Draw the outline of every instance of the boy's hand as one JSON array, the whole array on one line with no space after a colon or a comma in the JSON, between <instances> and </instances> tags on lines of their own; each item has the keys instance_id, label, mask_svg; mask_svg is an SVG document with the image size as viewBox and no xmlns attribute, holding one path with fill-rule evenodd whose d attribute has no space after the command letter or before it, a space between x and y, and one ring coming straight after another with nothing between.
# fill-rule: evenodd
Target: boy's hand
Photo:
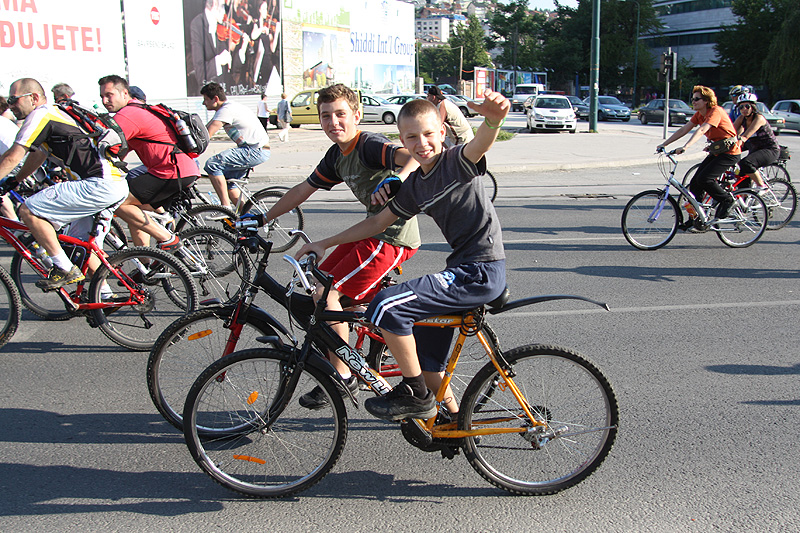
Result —
<instances>
[{"instance_id":1,"label":"boy's hand","mask_svg":"<svg viewBox=\"0 0 800 533\"><path fill-rule=\"evenodd\" d=\"M303 257L312 253L316 255L317 259L317 263L321 262L321 261L325 254L327 248L319 242L311 242L303 245L299 251L295 254L294 258L299 261Z\"/></svg>"},{"instance_id":2,"label":"boy's hand","mask_svg":"<svg viewBox=\"0 0 800 533\"><path fill-rule=\"evenodd\" d=\"M484 101L479 104L472 102L468 102L468 106L486 118L493 123L498 124L506 117L510 109L510 101L498 92L487 90L484 94Z\"/></svg>"},{"instance_id":3,"label":"boy's hand","mask_svg":"<svg viewBox=\"0 0 800 533\"><path fill-rule=\"evenodd\" d=\"M397 192L402 184L402 182L398 176L394 175L382 180L371 195L371 201L372 205L385 205Z\"/></svg>"}]
</instances>

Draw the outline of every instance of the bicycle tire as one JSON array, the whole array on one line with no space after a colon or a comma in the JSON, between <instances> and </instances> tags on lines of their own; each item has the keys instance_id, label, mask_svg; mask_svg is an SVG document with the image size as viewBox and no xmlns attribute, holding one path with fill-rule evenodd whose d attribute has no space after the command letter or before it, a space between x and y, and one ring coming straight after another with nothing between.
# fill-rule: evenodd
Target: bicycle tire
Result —
<instances>
[{"instance_id":1,"label":"bicycle tire","mask_svg":"<svg viewBox=\"0 0 800 533\"><path fill-rule=\"evenodd\" d=\"M5 269L0 266L0 308L0 347L4 346L13 336L18 329L22 304L18 289L11 276Z\"/></svg>"},{"instance_id":2,"label":"bicycle tire","mask_svg":"<svg viewBox=\"0 0 800 533\"><path fill-rule=\"evenodd\" d=\"M497 196L498 190L498 185L496 179L491 172L487 169L485 173L482 177L484 188L486 192L490 199L491 204L492 202L493 204Z\"/></svg>"},{"instance_id":3,"label":"bicycle tire","mask_svg":"<svg viewBox=\"0 0 800 533\"><path fill-rule=\"evenodd\" d=\"M766 180L777 178L782 178L791 183L791 178L789 173L785 166L777 163L772 164L761 168L759 170L762 174Z\"/></svg>"},{"instance_id":4,"label":"bicycle tire","mask_svg":"<svg viewBox=\"0 0 800 533\"><path fill-rule=\"evenodd\" d=\"M116 218L112 218L110 222L110 227L103 241L103 248L106 253L111 254L129 246L129 242L124 228L120 222Z\"/></svg>"},{"instance_id":5,"label":"bicycle tire","mask_svg":"<svg viewBox=\"0 0 800 533\"><path fill-rule=\"evenodd\" d=\"M690 183L692 178L696 172L699 167L701 163L697 163L689 168L684 175L682 182L683 187L688 189ZM680 194L677 201L679 207L684 205L688 200L684 194Z\"/></svg>"},{"instance_id":6,"label":"bicycle tire","mask_svg":"<svg viewBox=\"0 0 800 533\"><path fill-rule=\"evenodd\" d=\"M470 465L491 484L515 494L524 495L545 495L557 493L582 481L598 468L610 451L616 437L618 422L618 406L612 387L601 371L577 352L553 346L527 345L503 353L505 359L513 369L513 379L533 415L540 421L545 422L544 431L551 432L551 440L535 445L536 436L528 431L531 425L510 388L498 385L499 374L493 363L488 363L477 373L465 391L458 421L459 429L468 430L477 427L519 428L521 432L492 434L463 438L463 450Z\"/></svg>"},{"instance_id":7,"label":"bicycle tire","mask_svg":"<svg viewBox=\"0 0 800 533\"><path fill-rule=\"evenodd\" d=\"M295 391L311 390L318 385L328 398L328 404L317 410L302 408L293 396L269 430L263 427L264 414L281 394L287 371L287 353L268 349L255 349L234 353L211 364L194 383L187 397L184 412L184 437L193 459L213 480L227 488L251 497L266 498L285 497L306 489L318 482L333 468L342 453L347 437L346 409L338 387L330 377L311 365L305 365ZM209 431L217 431L218 437L208 437Z\"/></svg>"},{"instance_id":8,"label":"bicycle tire","mask_svg":"<svg viewBox=\"0 0 800 533\"><path fill-rule=\"evenodd\" d=\"M655 190L650 190L635 195L624 208L621 221L623 234L628 242L637 249L646 250L656 250L668 244L675 236L678 224L682 221L682 216L674 198L666 195L666 203L662 205L663 191ZM651 216L657 210L661 204L661 211L653 220Z\"/></svg>"},{"instance_id":9,"label":"bicycle tire","mask_svg":"<svg viewBox=\"0 0 800 533\"><path fill-rule=\"evenodd\" d=\"M176 225L175 231L178 233L188 228L201 226L208 227L220 227L230 233L232 230L218 220L214 220L214 218L225 217L235 220L236 216L235 212L231 209L220 205L207 204L197 206L190 209L181 215Z\"/></svg>"},{"instance_id":10,"label":"bicycle tire","mask_svg":"<svg viewBox=\"0 0 800 533\"><path fill-rule=\"evenodd\" d=\"M198 303L198 289L189 271L177 258L162 251L147 247L132 247L110 256L107 260L113 271L103 264L92 277L89 289L89 302L94 303L101 302L101 288L105 281L118 294L129 295L128 290L121 280L145 294L145 300L140 304L92 310L93 321L105 336L119 345L135 351L151 351L161 332L175 320L197 309Z\"/></svg>"},{"instance_id":11,"label":"bicycle tire","mask_svg":"<svg viewBox=\"0 0 800 533\"><path fill-rule=\"evenodd\" d=\"M263 237L273 242L272 253L282 253L292 248L299 241L299 235L291 236L287 233L293 229L304 230L304 215L302 210L299 206L294 209L272 220L259 230ZM257 191L242 207L240 213L266 214L269 210L279 199L283 197L283 193L274 189L268 188Z\"/></svg>"},{"instance_id":12,"label":"bicycle tire","mask_svg":"<svg viewBox=\"0 0 800 533\"><path fill-rule=\"evenodd\" d=\"M234 306L222 307L215 306L196 311L175 321L162 332L149 355L147 366L147 385L153 404L166 421L181 431L183 430L183 407L191 386L199 375L213 362L222 357L228 342L230 330L224 327L235 310ZM245 349L265 346L254 339L260 336L276 335L275 331L267 324L248 313L234 348L239 351Z\"/></svg>"},{"instance_id":13,"label":"bicycle tire","mask_svg":"<svg viewBox=\"0 0 800 533\"><path fill-rule=\"evenodd\" d=\"M68 309L57 291L45 292L35 286L36 282L45 278L47 274L42 274L17 252L15 252L9 267L9 272L18 289L22 303L30 312L47 321L62 321L71 319L76 315ZM32 260L44 273L50 270L37 258L32 256ZM28 246L33 237L22 237L21 242Z\"/></svg>"},{"instance_id":14,"label":"bicycle tire","mask_svg":"<svg viewBox=\"0 0 800 533\"><path fill-rule=\"evenodd\" d=\"M184 249L181 253L189 252L194 260L200 260L203 264L202 272L189 268L197 284L201 301L214 298L224 304L238 301L246 280L250 280L251 268L250 259L247 252L244 248L237 248L237 242L233 235L220 229L203 226L195 226L182 231L179 236Z\"/></svg>"},{"instance_id":15,"label":"bicycle tire","mask_svg":"<svg viewBox=\"0 0 800 533\"><path fill-rule=\"evenodd\" d=\"M792 220L797 208L797 193L795 188L792 183L785 179L776 177L766 180L770 187L771 191L762 196L769 212L769 216L766 229L769 230L777 230L783 228ZM779 205L769 205L775 201Z\"/></svg>"},{"instance_id":16,"label":"bicycle tire","mask_svg":"<svg viewBox=\"0 0 800 533\"><path fill-rule=\"evenodd\" d=\"M764 201L755 193L750 190L739 190L734 193L736 200L732 211L739 220L735 222L718 223L713 225L719 239L726 245L733 248L744 248L750 246L759 240L765 231L768 220L768 212Z\"/></svg>"}]
</instances>

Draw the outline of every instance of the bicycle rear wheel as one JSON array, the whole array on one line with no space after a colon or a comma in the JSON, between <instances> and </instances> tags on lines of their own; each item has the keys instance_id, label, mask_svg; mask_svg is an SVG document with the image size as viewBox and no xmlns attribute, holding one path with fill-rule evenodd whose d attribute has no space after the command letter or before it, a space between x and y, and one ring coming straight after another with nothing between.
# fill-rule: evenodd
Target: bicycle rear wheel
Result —
<instances>
[{"instance_id":1,"label":"bicycle rear wheel","mask_svg":"<svg viewBox=\"0 0 800 533\"><path fill-rule=\"evenodd\" d=\"M642 250L654 250L662 247L669 243L677 232L677 226L681 219L679 208L674 198L665 195L664 191L653 190L640 193L633 197L626 206L622 214L622 231L627 241L633 246Z\"/></svg>"},{"instance_id":2,"label":"bicycle rear wheel","mask_svg":"<svg viewBox=\"0 0 800 533\"><path fill-rule=\"evenodd\" d=\"M194 383L187 397L184 412L184 434L187 445L196 463L214 480L227 488L249 496L264 498L288 496L314 485L331 470L340 456L346 440L347 430L346 410L340 393L331 378L312 366L304 367L296 391L304 391L319 386L327 397L328 403L320 409L310 410L303 407L292 397L275 422L269 427L265 426L266 415L283 392L287 375L287 362L285 353L268 349L254 349L232 354L211 364Z\"/></svg>"},{"instance_id":3,"label":"bicycle rear wheel","mask_svg":"<svg viewBox=\"0 0 800 533\"><path fill-rule=\"evenodd\" d=\"M487 169L485 173L482 177L483 184L486 191L487 195L492 203L494 202L497 196L498 190L498 186L497 181L491 172Z\"/></svg>"},{"instance_id":4,"label":"bicycle rear wheel","mask_svg":"<svg viewBox=\"0 0 800 533\"><path fill-rule=\"evenodd\" d=\"M207 366L222 357L232 331L225 327L236 307L228 306L201 309L177 320L167 327L157 340L149 357L147 367L147 381L149 393L155 406L165 419L179 430L183 430L183 421L182 414L185 401L192 384ZM243 325L232 351L265 346L254 340L260 336L276 335L275 331L265 323L248 314L246 321Z\"/></svg>"},{"instance_id":5,"label":"bicycle rear wheel","mask_svg":"<svg viewBox=\"0 0 800 533\"><path fill-rule=\"evenodd\" d=\"M784 166L777 163L772 164L761 168L759 170L767 181L776 178L780 178L784 179L789 182L791 182L790 176L788 172Z\"/></svg>"},{"instance_id":6,"label":"bicycle rear wheel","mask_svg":"<svg viewBox=\"0 0 800 533\"><path fill-rule=\"evenodd\" d=\"M236 214L232 209L218 205L199 205L188 210L181 214L180 218L176 225L176 232L180 232L185 229L199 226L216 228L221 227L228 231L227 226L221 224L220 219L225 218L236 219Z\"/></svg>"},{"instance_id":7,"label":"bicycle rear wheel","mask_svg":"<svg viewBox=\"0 0 800 533\"><path fill-rule=\"evenodd\" d=\"M289 236L289 231L296 229L302 230L304 226L304 216L302 210L299 206L294 209L272 220L259 230L263 237L273 242L272 253L282 253L293 247L299 241L299 236ZM250 213L255 214L266 214L269 210L279 199L283 197L283 193L274 189L267 188L256 192L247 203L242 206L240 214Z\"/></svg>"},{"instance_id":8,"label":"bicycle rear wheel","mask_svg":"<svg viewBox=\"0 0 800 533\"><path fill-rule=\"evenodd\" d=\"M514 428L519 430L512 433L487 434L465 438L463 448L470 465L489 482L509 492L525 495L543 495L555 493L575 485L590 475L606 458L615 440L618 422L618 408L614 393L608 381L596 367L575 352L554 346L528 345L504 353L504 357L513 369L513 379L534 417L545 425L533 427L517 400L491 363L487 364L477 373L465 392L458 421L461 430Z\"/></svg>"},{"instance_id":9,"label":"bicycle rear wheel","mask_svg":"<svg viewBox=\"0 0 800 533\"><path fill-rule=\"evenodd\" d=\"M20 296L17 288L13 280L8 272L4 268L0 267L0 347L4 345L12 338L18 327L20 318L20 313L22 305Z\"/></svg>"},{"instance_id":10,"label":"bicycle rear wheel","mask_svg":"<svg viewBox=\"0 0 800 533\"><path fill-rule=\"evenodd\" d=\"M785 227L792 219L796 211L797 205L797 196L796 189L787 179L777 177L766 180L770 188L769 192L762 193L761 196L767 206L769 217L766 230L776 230Z\"/></svg>"},{"instance_id":11,"label":"bicycle rear wheel","mask_svg":"<svg viewBox=\"0 0 800 533\"><path fill-rule=\"evenodd\" d=\"M190 262L198 261L202 264L202 268L198 270L189 266L200 291L200 300L216 298L223 304L237 301L242 290L243 284L250 279L251 264L247 252L244 248L237 249L236 239L230 234L220 229L201 226L188 228L179 234L184 249L181 253L188 252L191 256Z\"/></svg>"},{"instance_id":12,"label":"bicycle rear wheel","mask_svg":"<svg viewBox=\"0 0 800 533\"><path fill-rule=\"evenodd\" d=\"M34 284L47 276L41 273L19 254L15 252L10 265L10 274L19 291L21 300L24 306L34 314L46 320L59 321L67 320L77 315L68 310L63 300L57 291L44 292ZM38 258L34 257L32 259L43 272L49 271L49 267L44 266ZM21 239L24 245L29 246L33 238L29 236Z\"/></svg>"},{"instance_id":13,"label":"bicycle rear wheel","mask_svg":"<svg viewBox=\"0 0 800 533\"><path fill-rule=\"evenodd\" d=\"M133 296L123 283L127 283L134 291L142 296L143 301L135 305L121 305L92 311L92 318L104 335L121 346L138 351L151 351L161 332L175 320L197 309L198 301L197 288L187 268L176 258L162 251L147 247L131 247L107 258L112 270L103 264L93 276L89 288L89 301L93 303L109 302L101 297L101 289L106 282L114 293L114 301L121 299L129 301Z\"/></svg>"},{"instance_id":14,"label":"bicycle rear wheel","mask_svg":"<svg viewBox=\"0 0 800 533\"><path fill-rule=\"evenodd\" d=\"M749 190L741 190L734 193L736 201L729 216L738 219L733 222L726 222L714 224L713 228L717 233L718 238L729 247L740 248L748 247L760 239L766 228L768 221L768 212L764 201L756 194Z\"/></svg>"}]
</instances>

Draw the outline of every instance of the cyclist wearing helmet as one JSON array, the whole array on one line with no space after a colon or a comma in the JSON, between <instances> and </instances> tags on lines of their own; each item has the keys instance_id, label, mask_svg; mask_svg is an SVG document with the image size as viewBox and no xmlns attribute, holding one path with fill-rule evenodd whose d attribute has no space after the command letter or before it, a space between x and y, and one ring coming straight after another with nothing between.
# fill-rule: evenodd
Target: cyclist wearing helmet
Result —
<instances>
[{"instance_id":1,"label":"cyclist wearing helmet","mask_svg":"<svg viewBox=\"0 0 800 533\"><path fill-rule=\"evenodd\" d=\"M729 113L731 121L736 120L740 114L737 106L739 99L743 96L753 92L753 87L749 85L736 85L731 87L729 93L732 103L732 107Z\"/></svg>"},{"instance_id":2,"label":"cyclist wearing helmet","mask_svg":"<svg viewBox=\"0 0 800 533\"><path fill-rule=\"evenodd\" d=\"M768 122L758 110L756 106L757 98L755 94L751 93L739 97L737 106L740 115L733 124L738 136L741 149L749 151L748 155L739 162L741 174L750 175L759 187L766 188L763 178L757 169L777 162L780 149L774 134Z\"/></svg>"}]
</instances>

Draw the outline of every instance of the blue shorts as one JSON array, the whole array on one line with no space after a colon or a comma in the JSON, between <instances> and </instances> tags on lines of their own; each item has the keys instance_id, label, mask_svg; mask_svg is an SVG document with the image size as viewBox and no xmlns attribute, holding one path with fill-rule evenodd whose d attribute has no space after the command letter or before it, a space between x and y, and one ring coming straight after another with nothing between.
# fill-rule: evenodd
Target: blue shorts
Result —
<instances>
[{"instance_id":1,"label":"blue shorts","mask_svg":"<svg viewBox=\"0 0 800 533\"><path fill-rule=\"evenodd\" d=\"M104 218L111 219L115 210L127 197L129 192L127 181L123 178L88 178L84 180L60 182L35 194L26 200L25 204L33 215L51 222L56 230L70 223L69 235L85 240L92 228L92 221L95 214L102 212ZM106 221L96 241L101 245L103 239L108 230L109 225Z\"/></svg>"},{"instance_id":2,"label":"blue shorts","mask_svg":"<svg viewBox=\"0 0 800 533\"><path fill-rule=\"evenodd\" d=\"M485 304L500 296L506 286L505 260L489 262L479 262L463 264L396 285L383 290L372 300L365 315L374 325L397 335L415 335L419 359L423 370L433 372L443 371L449 352L449 346L454 330L450 328L413 327L414 322L425 318L472 309Z\"/></svg>"},{"instance_id":3,"label":"blue shorts","mask_svg":"<svg viewBox=\"0 0 800 533\"><path fill-rule=\"evenodd\" d=\"M207 174L217 176L222 175L227 179L242 179L246 174L248 169L256 166L269 160L270 156L270 150L259 147L247 146L238 146L223 151L209 158L204 165L204 169ZM234 188L229 183L229 188Z\"/></svg>"}]
</instances>

